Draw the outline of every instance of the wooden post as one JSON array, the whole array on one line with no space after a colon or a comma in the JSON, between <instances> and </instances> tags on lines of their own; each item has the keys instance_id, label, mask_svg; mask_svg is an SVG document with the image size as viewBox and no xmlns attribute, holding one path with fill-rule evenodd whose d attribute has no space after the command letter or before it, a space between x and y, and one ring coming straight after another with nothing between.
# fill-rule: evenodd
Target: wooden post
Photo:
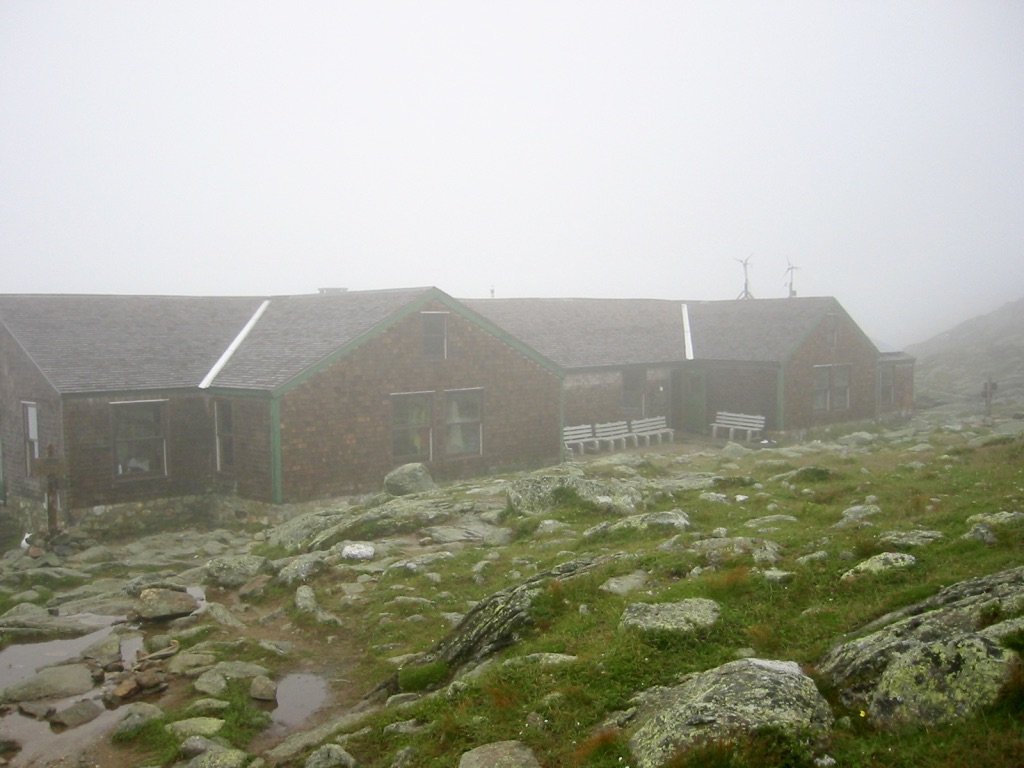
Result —
<instances>
[{"instance_id":1,"label":"wooden post","mask_svg":"<svg viewBox=\"0 0 1024 768\"><path fill-rule=\"evenodd\" d=\"M54 537L59 531L58 506L58 497L61 477L64 473L64 463L56 454L56 448L51 444L47 446L45 458L36 459L33 468L35 473L46 478L46 504L48 537Z\"/></svg>"}]
</instances>

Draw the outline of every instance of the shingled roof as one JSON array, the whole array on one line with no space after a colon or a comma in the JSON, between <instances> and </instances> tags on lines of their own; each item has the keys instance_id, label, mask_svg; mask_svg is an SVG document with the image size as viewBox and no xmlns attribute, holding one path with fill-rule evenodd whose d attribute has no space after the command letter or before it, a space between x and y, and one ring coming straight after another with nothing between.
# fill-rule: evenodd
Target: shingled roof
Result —
<instances>
[{"instance_id":1,"label":"shingled roof","mask_svg":"<svg viewBox=\"0 0 1024 768\"><path fill-rule=\"evenodd\" d=\"M780 299L717 301L686 301L643 299L576 299L542 298L463 300L465 304L568 370L643 364L677 363L686 359L683 307L687 310L694 360L783 362L827 315L845 313L838 301L830 297L799 297Z\"/></svg>"},{"instance_id":2,"label":"shingled roof","mask_svg":"<svg viewBox=\"0 0 1024 768\"><path fill-rule=\"evenodd\" d=\"M443 299L448 296L434 287L273 297L251 331L214 379L214 387L276 390L311 368L345 350L375 330L432 298Z\"/></svg>"},{"instance_id":3,"label":"shingled roof","mask_svg":"<svg viewBox=\"0 0 1024 768\"><path fill-rule=\"evenodd\" d=\"M643 299L539 298L497 299L463 300L464 304L566 369L638 364L666 363L685 359L685 352L681 305L678 301Z\"/></svg>"},{"instance_id":4,"label":"shingled roof","mask_svg":"<svg viewBox=\"0 0 1024 768\"><path fill-rule=\"evenodd\" d=\"M241 297L124 296L116 295L0 295L0 321L58 393L74 393L195 387L261 303L261 298Z\"/></svg>"},{"instance_id":5,"label":"shingled roof","mask_svg":"<svg viewBox=\"0 0 1024 768\"><path fill-rule=\"evenodd\" d=\"M694 356L696 359L771 362L784 362L818 325L830 315L845 316L845 311L836 299L831 297L796 297L773 299L688 302Z\"/></svg>"}]
</instances>

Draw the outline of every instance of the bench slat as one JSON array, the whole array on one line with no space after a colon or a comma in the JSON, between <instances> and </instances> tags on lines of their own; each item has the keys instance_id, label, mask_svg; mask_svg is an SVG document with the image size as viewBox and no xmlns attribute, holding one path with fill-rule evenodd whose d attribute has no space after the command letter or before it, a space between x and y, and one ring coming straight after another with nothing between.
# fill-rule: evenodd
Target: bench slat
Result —
<instances>
[{"instance_id":1,"label":"bench slat","mask_svg":"<svg viewBox=\"0 0 1024 768\"><path fill-rule=\"evenodd\" d=\"M762 433L765 427L766 419L763 415L745 414L729 412L718 412L713 423L711 424L712 436L717 437L718 429L729 429L729 439L732 440L736 431L741 430L746 432L746 441L750 442L755 433Z\"/></svg>"}]
</instances>

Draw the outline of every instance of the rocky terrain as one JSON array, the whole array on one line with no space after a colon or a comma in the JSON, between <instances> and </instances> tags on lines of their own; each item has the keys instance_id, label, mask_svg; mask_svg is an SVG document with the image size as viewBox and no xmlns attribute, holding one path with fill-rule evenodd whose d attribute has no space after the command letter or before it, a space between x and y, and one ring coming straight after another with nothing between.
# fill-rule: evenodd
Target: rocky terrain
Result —
<instances>
[{"instance_id":1,"label":"rocky terrain","mask_svg":"<svg viewBox=\"0 0 1024 768\"><path fill-rule=\"evenodd\" d=\"M1024 644L1024 422L1008 411L988 420L931 411L904 425L822 433L798 445L680 444L589 456L552 468L437 488L418 464L400 469L377 496L290 507L280 524L158 533L129 541L92 539L74 530L0 558L3 648L0 652L0 763L12 766L186 766L190 768L378 766L663 766L723 748L739 753L767 735L785 748L789 765L853 765L907 764L868 752L902 746L919 729L987 728L995 710L1018 724L1017 734L996 738L990 765L1019 765L997 751L1024 748L1020 704L1024 683L1019 652Z\"/></svg>"},{"instance_id":2,"label":"rocky terrain","mask_svg":"<svg viewBox=\"0 0 1024 768\"><path fill-rule=\"evenodd\" d=\"M991 313L968 320L929 340L908 347L907 352L916 357L915 384L919 402L980 402L983 384L990 379L997 384L996 402L1024 402L1024 298L1007 304Z\"/></svg>"}]
</instances>

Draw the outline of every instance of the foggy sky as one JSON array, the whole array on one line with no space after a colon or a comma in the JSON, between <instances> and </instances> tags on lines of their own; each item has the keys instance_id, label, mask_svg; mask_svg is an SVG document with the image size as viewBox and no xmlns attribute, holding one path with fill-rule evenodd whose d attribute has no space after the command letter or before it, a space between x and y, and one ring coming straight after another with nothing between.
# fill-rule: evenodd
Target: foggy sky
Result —
<instances>
[{"instance_id":1,"label":"foggy sky","mask_svg":"<svg viewBox=\"0 0 1024 768\"><path fill-rule=\"evenodd\" d=\"M391 2L52 2L5 0L0 4L0 293L302 294L328 285L361 289L434 285L458 297L565 296L732 299L744 288L740 259L749 259L752 294L759 298L786 296L786 266L792 263L799 295L835 295L874 340L897 346L917 342L1024 294L1024 3L977 0L874 2Z\"/></svg>"}]
</instances>

